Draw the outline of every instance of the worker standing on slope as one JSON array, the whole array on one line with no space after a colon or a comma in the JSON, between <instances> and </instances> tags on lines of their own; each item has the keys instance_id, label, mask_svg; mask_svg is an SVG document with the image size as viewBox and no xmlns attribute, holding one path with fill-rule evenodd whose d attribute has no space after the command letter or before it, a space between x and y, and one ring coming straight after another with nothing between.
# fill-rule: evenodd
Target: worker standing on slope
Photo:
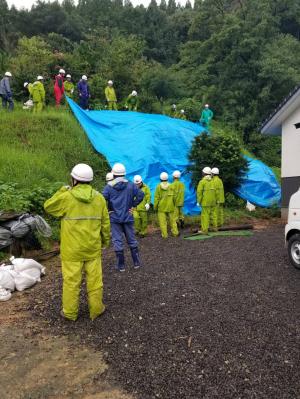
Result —
<instances>
[{"instance_id":1,"label":"worker standing on slope","mask_svg":"<svg viewBox=\"0 0 300 399\"><path fill-rule=\"evenodd\" d=\"M205 167L202 171L203 177L200 181L197 188L197 205L202 207L201 216L201 230L198 232L202 234L207 234L209 230L210 224L212 227L212 231L217 231L216 203L216 192L214 183L212 179L212 172L210 167Z\"/></svg>"},{"instance_id":2,"label":"worker standing on slope","mask_svg":"<svg viewBox=\"0 0 300 399\"><path fill-rule=\"evenodd\" d=\"M181 109L179 114L177 116L178 119L187 120L187 118L185 114L185 110L183 109Z\"/></svg>"},{"instance_id":3,"label":"worker standing on slope","mask_svg":"<svg viewBox=\"0 0 300 399\"><path fill-rule=\"evenodd\" d=\"M64 94L64 82L65 70L63 69L59 69L59 73L55 76L54 91L56 106L57 107L59 107L63 96Z\"/></svg>"},{"instance_id":4,"label":"worker standing on slope","mask_svg":"<svg viewBox=\"0 0 300 399\"><path fill-rule=\"evenodd\" d=\"M185 192L185 188L184 183L180 181L181 174L180 171L176 170L173 173L173 177L174 181L172 184L173 187L175 192L175 204L174 217L176 221L176 222L178 226L179 224L182 229L184 226L184 218L183 209Z\"/></svg>"},{"instance_id":5,"label":"worker standing on slope","mask_svg":"<svg viewBox=\"0 0 300 399\"><path fill-rule=\"evenodd\" d=\"M144 193L144 197L142 202L135 208L133 213L135 225L135 229L137 233L141 238L145 237L147 233L148 217L148 212L150 208L151 196L150 188L144 183L140 175L136 175L134 178L134 184Z\"/></svg>"},{"instance_id":6,"label":"worker standing on slope","mask_svg":"<svg viewBox=\"0 0 300 399\"><path fill-rule=\"evenodd\" d=\"M200 119L200 123L205 127L208 129L210 128L210 123L214 115L212 110L210 109L209 104L206 104L204 109L202 111Z\"/></svg>"},{"instance_id":7,"label":"worker standing on slope","mask_svg":"<svg viewBox=\"0 0 300 399\"><path fill-rule=\"evenodd\" d=\"M2 99L2 107L7 110L8 108L8 111L13 111L14 107L14 103L12 97L12 93L10 83L12 76L11 72L6 71L4 76L0 82L0 96Z\"/></svg>"},{"instance_id":8,"label":"worker standing on slope","mask_svg":"<svg viewBox=\"0 0 300 399\"><path fill-rule=\"evenodd\" d=\"M49 199L44 204L45 211L55 217L61 218L61 245L60 249L62 264L63 285L62 314L66 319L75 321L78 316L80 289L83 271L85 272L90 318L93 320L104 312L105 307L102 301L103 291L101 256L101 248L109 246L110 234L110 222L105 200L101 194L94 190L90 184L93 179L93 171L91 167L85 164L77 164L71 172L72 180L72 187L64 186Z\"/></svg>"},{"instance_id":9,"label":"worker standing on slope","mask_svg":"<svg viewBox=\"0 0 300 399\"><path fill-rule=\"evenodd\" d=\"M156 188L154 199L154 210L157 211L159 225L161 230L161 235L164 239L168 237L168 218L171 229L172 236L178 236L178 230L174 213L176 200L174 187L168 182L168 175L166 172L162 172L160 175L161 182Z\"/></svg>"},{"instance_id":10,"label":"worker standing on slope","mask_svg":"<svg viewBox=\"0 0 300 399\"><path fill-rule=\"evenodd\" d=\"M43 109L45 105L45 91L43 83L43 77L39 75L38 77L37 75L37 80L33 83L31 92L32 96L33 104L33 112L41 112Z\"/></svg>"},{"instance_id":11,"label":"worker standing on slope","mask_svg":"<svg viewBox=\"0 0 300 399\"><path fill-rule=\"evenodd\" d=\"M117 99L114 87L113 86L113 81L111 80L109 80L106 88L105 89L105 95L108 106L108 110L118 110L117 107Z\"/></svg>"},{"instance_id":12,"label":"worker standing on slope","mask_svg":"<svg viewBox=\"0 0 300 399\"><path fill-rule=\"evenodd\" d=\"M90 91L89 86L87 82L88 79L86 75L82 75L82 77L80 81L79 81L77 85L79 100L79 104L82 109L87 110L89 109L89 105Z\"/></svg>"},{"instance_id":13,"label":"worker standing on slope","mask_svg":"<svg viewBox=\"0 0 300 399\"><path fill-rule=\"evenodd\" d=\"M134 226L133 209L141 203L144 197L144 193L132 183L125 179L126 171L125 166L120 163L116 163L112 169L114 180L109 182L103 189L103 195L107 202L110 218L112 234L112 240L117 259L117 267L120 272L125 271L124 244L123 240L125 235L126 240L130 248L132 259L136 269L141 266L138 248L138 243L135 236Z\"/></svg>"},{"instance_id":14,"label":"worker standing on slope","mask_svg":"<svg viewBox=\"0 0 300 399\"><path fill-rule=\"evenodd\" d=\"M170 117L176 118L177 116L177 108L176 104L173 104L171 105L170 114L169 113Z\"/></svg>"},{"instance_id":15,"label":"worker standing on slope","mask_svg":"<svg viewBox=\"0 0 300 399\"><path fill-rule=\"evenodd\" d=\"M215 186L216 192L216 196L217 204L216 208L217 220L217 226L220 227L224 224L224 205L225 201L224 188L223 182L219 176L219 169L215 167L213 168L212 169L213 181Z\"/></svg>"},{"instance_id":16,"label":"worker standing on slope","mask_svg":"<svg viewBox=\"0 0 300 399\"><path fill-rule=\"evenodd\" d=\"M133 90L131 94L127 97L126 104L125 103L126 108L130 111L137 111L138 104L138 100L137 91Z\"/></svg>"},{"instance_id":17,"label":"worker standing on slope","mask_svg":"<svg viewBox=\"0 0 300 399\"><path fill-rule=\"evenodd\" d=\"M74 85L72 81L71 80L71 76L72 75L68 74L66 76L66 81L64 81L64 89L65 95L71 98L73 97L74 89Z\"/></svg>"}]
</instances>

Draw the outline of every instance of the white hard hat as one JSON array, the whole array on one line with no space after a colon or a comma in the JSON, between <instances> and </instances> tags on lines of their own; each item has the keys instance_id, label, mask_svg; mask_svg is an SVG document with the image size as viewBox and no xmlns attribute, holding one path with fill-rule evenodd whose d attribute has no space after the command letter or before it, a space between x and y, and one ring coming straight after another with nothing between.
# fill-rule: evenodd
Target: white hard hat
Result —
<instances>
[{"instance_id":1,"label":"white hard hat","mask_svg":"<svg viewBox=\"0 0 300 399\"><path fill-rule=\"evenodd\" d=\"M7 71L6 73L5 71L5 76L8 77L12 77L12 76L11 72Z\"/></svg>"},{"instance_id":2,"label":"white hard hat","mask_svg":"<svg viewBox=\"0 0 300 399\"><path fill-rule=\"evenodd\" d=\"M37 76L37 80L43 80L44 79L43 76L39 75Z\"/></svg>"},{"instance_id":3,"label":"white hard hat","mask_svg":"<svg viewBox=\"0 0 300 399\"><path fill-rule=\"evenodd\" d=\"M205 104L205 107L208 108L209 108L209 104Z\"/></svg>"},{"instance_id":4,"label":"white hard hat","mask_svg":"<svg viewBox=\"0 0 300 399\"><path fill-rule=\"evenodd\" d=\"M80 79L85 80L87 81L88 79L86 75L82 75L82 78Z\"/></svg>"},{"instance_id":5,"label":"white hard hat","mask_svg":"<svg viewBox=\"0 0 300 399\"><path fill-rule=\"evenodd\" d=\"M66 78L71 78L71 76L72 75L68 74L67 73Z\"/></svg>"},{"instance_id":6,"label":"white hard hat","mask_svg":"<svg viewBox=\"0 0 300 399\"><path fill-rule=\"evenodd\" d=\"M89 165L81 163L82 164L78 164L75 166L74 167L71 172L71 176L76 180L80 182L89 182L93 180L93 171L91 167Z\"/></svg>"},{"instance_id":7,"label":"white hard hat","mask_svg":"<svg viewBox=\"0 0 300 399\"><path fill-rule=\"evenodd\" d=\"M27 87L29 83L28 82L24 82L24 85L23 85L25 89Z\"/></svg>"},{"instance_id":8,"label":"white hard hat","mask_svg":"<svg viewBox=\"0 0 300 399\"><path fill-rule=\"evenodd\" d=\"M181 172L179 170L175 170L173 173L173 177L176 178L180 178L181 176Z\"/></svg>"},{"instance_id":9,"label":"white hard hat","mask_svg":"<svg viewBox=\"0 0 300 399\"><path fill-rule=\"evenodd\" d=\"M219 175L219 169L217 167L213 167L215 168L211 168L213 169L211 170L212 174L217 175Z\"/></svg>"},{"instance_id":10,"label":"white hard hat","mask_svg":"<svg viewBox=\"0 0 300 399\"><path fill-rule=\"evenodd\" d=\"M65 74L65 70L63 69L59 69L59 73L61 74Z\"/></svg>"},{"instance_id":11,"label":"white hard hat","mask_svg":"<svg viewBox=\"0 0 300 399\"><path fill-rule=\"evenodd\" d=\"M180 112L182 114L186 113L185 112L184 109L181 109Z\"/></svg>"},{"instance_id":12,"label":"white hard hat","mask_svg":"<svg viewBox=\"0 0 300 399\"><path fill-rule=\"evenodd\" d=\"M137 96L137 91L133 90L131 94L133 95L131 96Z\"/></svg>"},{"instance_id":13,"label":"white hard hat","mask_svg":"<svg viewBox=\"0 0 300 399\"><path fill-rule=\"evenodd\" d=\"M142 183L142 177L139 175L135 175L133 181L134 179L134 183L136 184L138 184Z\"/></svg>"},{"instance_id":14,"label":"white hard hat","mask_svg":"<svg viewBox=\"0 0 300 399\"><path fill-rule=\"evenodd\" d=\"M204 174L211 175L212 171L210 167L204 167L202 171Z\"/></svg>"},{"instance_id":15,"label":"white hard hat","mask_svg":"<svg viewBox=\"0 0 300 399\"><path fill-rule=\"evenodd\" d=\"M168 179L168 174L166 172L162 172L160 175L160 180L163 181L167 181Z\"/></svg>"},{"instance_id":16,"label":"white hard hat","mask_svg":"<svg viewBox=\"0 0 300 399\"><path fill-rule=\"evenodd\" d=\"M113 82L112 80L108 80L108 84L111 84L112 86Z\"/></svg>"},{"instance_id":17,"label":"white hard hat","mask_svg":"<svg viewBox=\"0 0 300 399\"><path fill-rule=\"evenodd\" d=\"M113 175L118 176L124 176L126 174L126 170L124 165L120 163L115 163L112 169L112 171Z\"/></svg>"},{"instance_id":18,"label":"white hard hat","mask_svg":"<svg viewBox=\"0 0 300 399\"><path fill-rule=\"evenodd\" d=\"M114 176L112 172L110 172L106 174L106 180L107 182L110 181L114 180Z\"/></svg>"}]
</instances>

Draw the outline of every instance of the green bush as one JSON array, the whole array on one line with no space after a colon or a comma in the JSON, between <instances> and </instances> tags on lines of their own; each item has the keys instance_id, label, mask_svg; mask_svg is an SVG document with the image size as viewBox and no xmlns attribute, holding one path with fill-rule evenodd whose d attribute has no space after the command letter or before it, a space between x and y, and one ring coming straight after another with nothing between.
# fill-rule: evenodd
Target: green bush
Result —
<instances>
[{"instance_id":1,"label":"green bush","mask_svg":"<svg viewBox=\"0 0 300 399\"><path fill-rule=\"evenodd\" d=\"M275 167L280 168L281 166L281 137L277 136L268 136L257 133L250 134L249 142L247 146L247 149L252 152L255 156L265 163L271 167Z\"/></svg>"},{"instance_id":2,"label":"green bush","mask_svg":"<svg viewBox=\"0 0 300 399\"><path fill-rule=\"evenodd\" d=\"M229 135L220 135L216 136L203 133L194 139L191 150L189 155L189 159L191 163L189 169L192 173L192 180L195 186L202 177L202 170L205 166L216 167L220 168L220 174L223 181L225 190L230 191L239 186L241 180L248 169L247 162L242 155L240 143L237 138Z\"/></svg>"}]
</instances>

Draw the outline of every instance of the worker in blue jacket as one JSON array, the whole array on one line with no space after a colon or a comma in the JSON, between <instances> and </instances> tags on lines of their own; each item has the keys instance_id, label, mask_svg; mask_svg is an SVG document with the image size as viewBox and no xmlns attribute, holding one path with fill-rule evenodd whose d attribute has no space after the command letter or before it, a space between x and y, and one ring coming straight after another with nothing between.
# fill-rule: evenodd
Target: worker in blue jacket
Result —
<instances>
[{"instance_id":1,"label":"worker in blue jacket","mask_svg":"<svg viewBox=\"0 0 300 399\"><path fill-rule=\"evenodd\" d=\"M12 93L10 85L10 79L12 78L12 74L10 72L6 72L3 78L0 82L0 96L2 99L2 107L11 111L14 109L14 105L12 97Z\"/></svg>"},{"instance_id":2,"label":"worker in blue jacket","mask_svg":"<svg viewBox=\"0 0 300 399\"><path fill-rule=\"evenodd\" d=\"M125 166L120 163L116 163L112 169L114 179L105 186L102 193L107 202L111 225L112 239L113 246L116 253L118 270L122 272L125 271L124 244L124 235L130 248L132 259L136 269L141 266L138 248L138 243L135 236L133 210L144 198L144 193L134 184L125 179L126 171Z\"/></svg>"}]
</instances>

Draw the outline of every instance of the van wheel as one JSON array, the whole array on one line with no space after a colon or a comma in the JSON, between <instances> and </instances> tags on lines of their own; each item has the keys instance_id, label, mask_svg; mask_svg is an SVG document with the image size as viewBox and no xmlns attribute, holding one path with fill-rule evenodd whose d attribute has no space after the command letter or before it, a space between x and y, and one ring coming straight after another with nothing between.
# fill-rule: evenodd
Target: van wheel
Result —
<instances>
[{"instance_id":1,"label":"van wheel","mask_svg":"<svg viewBox=\"0 0 300 399\"><path fill-rule=\"evenodd\" d=\"M300 234L293 234L295 235L291 236L288 242L288 251L289 259L293 266L298 269L300 270Z\"/></svg>"}]
</instances>

